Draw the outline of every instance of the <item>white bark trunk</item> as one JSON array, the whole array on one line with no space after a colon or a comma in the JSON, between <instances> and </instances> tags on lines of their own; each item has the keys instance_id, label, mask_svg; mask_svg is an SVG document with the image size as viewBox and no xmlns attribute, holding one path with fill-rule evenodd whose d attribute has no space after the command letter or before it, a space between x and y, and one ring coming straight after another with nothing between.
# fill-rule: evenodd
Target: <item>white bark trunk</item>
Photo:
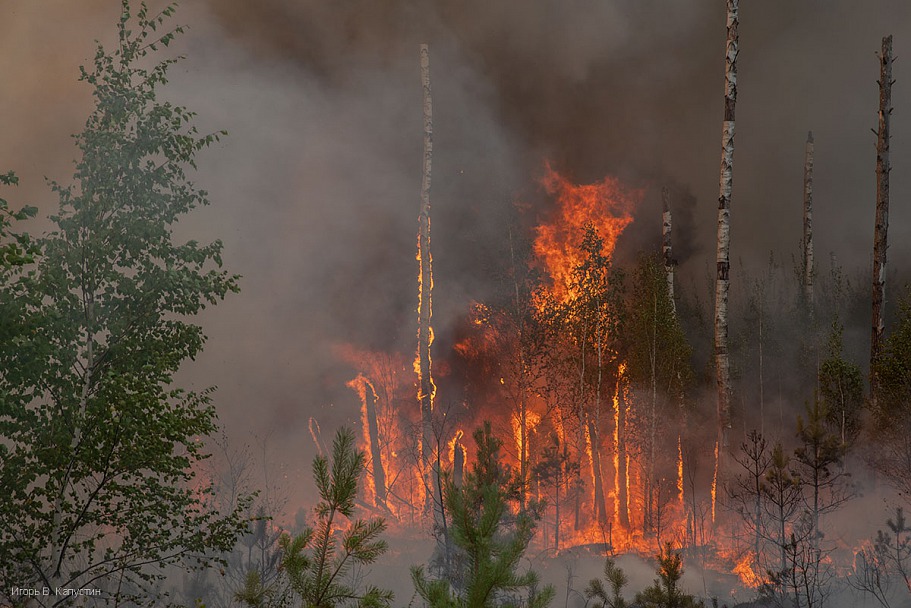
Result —
<instances>
[{"instance_id":1,"label":"white bark trunk","mask_svg":"<svg viewBox=\"0 0 911 608\"><path fill-rule=\"evenodd\" d=\"M814 141L812 132L808 132L805 153L804 182L803 238L804 294L806 305L809 311L813 311L814 291L813 281L814 269L814 258L812 224L813 171L814 167Z\"/></svg>"},{"instance_id":2,"label":"white bark trunk","mask_svg":"<svg viewBox=\"0 0 911 608\"><path fill-rule=\"evenodd\" d=\"M717 270L715 300L714 345L716 370L719 455L728 447L728 430L731 426L730 415L730 379L728 349L728 321L727 317L729 284L730 254L730 207L732 186L736 93L736 63L738 52L738 0L727 0L727 37L725 59L725 89L721 163L720 171L717 243Z\"/></svg>"},{"instance_id":3,"label":"white bark trunk","mask_svg":"<svg viewBox=\"0 0 911 608\"><path fill-rule=\"evenodd\" d=\"M665 186L662 190L663 215L662 216L662 252L665 269L668 293L674 315L676 315L676 308L674 292L674 269L675 263L672 252L672 216L669 205L669 189Z\"/></svg>"}]
</instances>

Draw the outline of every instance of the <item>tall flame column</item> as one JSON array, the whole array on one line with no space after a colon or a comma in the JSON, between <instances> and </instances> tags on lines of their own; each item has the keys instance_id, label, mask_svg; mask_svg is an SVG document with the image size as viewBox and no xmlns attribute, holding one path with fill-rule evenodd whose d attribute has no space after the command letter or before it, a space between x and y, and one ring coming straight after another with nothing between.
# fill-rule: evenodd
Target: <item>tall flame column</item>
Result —
<instances>
[{"instance_id":1,"label":"tall flame column","mask_svg":"<svg viewBox=\"0 0 911 608\"><path fill-rule=\"evenodd\" d=\"M430 349L433 341L432 316L432 295L433 283L432 272L430 200L432 156L432 100L429 67L429 53L427 44L421 44L420 49L420 62L423 93L423 172L421 190L421 208L419 218L418 246L417 259L419 263L418 343L415 365L419 382L418 397L420 404L422 429L421 444L421 464L427 489L425 505L431 508L435 484L431 469L433 442L432 412L436 388L432 376L432 363Z\"/></svg>"}]
</instances>

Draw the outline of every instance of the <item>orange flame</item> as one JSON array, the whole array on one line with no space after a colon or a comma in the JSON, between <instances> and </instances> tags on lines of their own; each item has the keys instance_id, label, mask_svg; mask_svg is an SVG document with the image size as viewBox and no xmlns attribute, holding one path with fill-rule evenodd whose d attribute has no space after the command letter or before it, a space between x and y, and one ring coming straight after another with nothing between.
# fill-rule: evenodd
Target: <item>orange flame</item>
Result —
<instances>
[{"instance_id":1,"label":"orange flame","mask_svg":"<svg viewBox=\"0 0 911 608\"><path fill-rule=\"evenodd\" d=\"M460 450L463 461L466 455L465 447L462 445L461 440L463 436L463 431L459 428L448 443L448 453L450 466L454 465L456 458L456 450Z\"/></svg>"},{"instance_id":2,"label":"orange flame","mask_svg":"<svg viewBox=\"0 0 911 608\"><path fill-rule=\"evenodd\" d=\"M362 429L362 435L365 455L366 453L368 459L372 453L372 448L368 422L367 403L368 396L367 393L368 386L375 397L376 392L371 382L364 375L359 373L357 377L346 383L346 385L357 393L361 403ZM376 505L377 498L375 480L373 476L368 474L364 476L365 482L365 498L368 503ZM369 472L369 462L367 469Z\"/></svg>"},{"instance_id":3,"label":"orange flame","mask_svg":"<svg viewBox=\"0 0 911 608\"><path fill-rule=\"evenodd\" d=\"M681 507L684 505L684 469L682 443L682 435L678 433L677 460L677 481L676 485L678 493L678 500Z\"/></svg>"},{"instance_id":4,"label":"orange flame","mask_svg":"<svg viewBox=\"0 0 911 608\"><path fill-rule=\"evenodd\" d=\"M415 259L419 262L418 277L418 301L417 310L419 321L418 337L419 343L413 364L413 368L418 378L418 402L422 401L424 397L423 382L421 366L421 349L427 348L428 374L427 382L430 387L430 409L433 410L436 391L436 387L432 375L432 359L430 350L434 340L434 332L432 324L432 294L434 285L432 270L432 254L428 251L426 262L423 257L421 236L419 233L417 253ZM427 329L428 334L426 345L420 343L422 339L421 332L424 321L423 310L426 305ZM429 278L429 285L424 286L425 263L427 267L426 271ZM428 234L430 227L430 220L428 216L427 221ZM429 245L429 233L427 239Z\"/></svg>"},{"instance_id":5,"label":"orange flame","mask_svg":"<svg viewBox=\"0 0 911 608\"><path fill-rule=\"evenodd\" d=\"M733 571L741 580L745 586L755 589L760 587L764 582L762 577L754 571L753 563L754 565L756 558L755 552L747 552L734 566Z\"/></svg>"},{"instance_id":6,"label":"orange flame","mask_svg":"<svg viewBox=\"0 0 911 608\"><path fill-rule=\"evenodd\" d=\"M580 249L586 227L592 225L604 242L604 256L610 257L622 232L633 220L631 211L644 195L641 191L628 189L613 177L607 177L600 182L583 185L575 185L555 171L547 163L545 174L541 182L547 192L557 198L557 208L551 220L538 226L533 248L535 256L551 280L551 296L559 302L565 302L572 296L571 285L573 272L583 261L583 255Z\"/></svg>"},{"instance_id":7,"label":"orange flame","mask_svg":"<svg viewBox=\"0 0 911 608\"><path fill-rule=\"evenodd\" d=\"M714 447L714 461L715 463L711 489L711 519L713 524L715 523L716 515L716 509L717 487L719 463L719 442L716 440Z\"/></svg>"}]
</instances>

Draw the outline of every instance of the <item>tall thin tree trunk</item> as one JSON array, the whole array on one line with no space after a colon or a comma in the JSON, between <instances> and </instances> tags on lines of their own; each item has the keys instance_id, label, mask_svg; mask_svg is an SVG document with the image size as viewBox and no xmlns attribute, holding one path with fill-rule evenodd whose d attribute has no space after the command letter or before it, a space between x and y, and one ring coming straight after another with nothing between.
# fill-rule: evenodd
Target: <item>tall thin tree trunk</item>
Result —
<instances>
[{"instance_id":1,"label":"tall thin tree trunk","mask_svg":"<svg viewBox=\"0 0 911 608\"><path fill-rule=\"evenodd\" d=\"M668 293L674 314L676 315L675 293L674 286L674 271L675 263L672 252L672 216L669 204L669 189L663 186L662 191L663 214L662 215L662 251L665 270Z\"/></svg>"},{"instance_id":2,"label":"tall thin tree trunk","mask_svg":"<svg viewBox=\"0 0 911 608\"><path fill-rule=\"evenodd\" d=\"M803 279L804 297L807 310L812 313L814 304L814 287L813 283L814 267L814 257L812 223L813 169L814 171L814 138L811 130L807 137L805 152L804 181L803 233L803 268L804 274Z\"/></svg>"},{"instance_id":3,"label":"tall thin tree trunk","mask_svg":"<svg viewBox=\"0 0 911 608\"><path fill-rule=\"evenodd\" d=\"M717 242L717 270L715 296L714 342L717 394L718 455L715 468L721 468L721 457L728 445L728 431L731 427L730 406L731 389L728 350L728 302L730 259L730 210L733 168L736 93L736 63L738 52L738 0L727 0L727 37L725 59L725 79L724 112L720 173Z\"/></svg>"},{"instance_id":4,"label":"tall thin tree trunk","mask_svg":"<svg viewBox=\"0 0 911 608\"><path fill-rule=\"evenodd\" d=\"M604 329L599 318L597 328L597 381L595 393L593 419L590 415L588 419L592 456L592 463L594 478L595 506L596 518L599 524L607 524L606 498L603 485L603 474L601 464L600 420L602 379L603 375L603 353L604 349L603 340Z\"/></svg>"},{"instance_id":5,"label":"tall thin tree trunk","mask_svg":"<svg viewBox=\"0 0 911 608\"><path fill-rule=\"evenodd\" d=\"M373 395L372 400L365 392L364 399L365 412L367 421L369 439L376 501L376 506L386 509L386 487L385 470L382 462L376 406L378 400L378 396L372 383L365 379L366 386Z\"/></svg>"},{"instance_id":6,"label":"tall thin tree trunk","mask_svg":"<svg viewBox=\"0 0 911 608\"><path fill-rule=\"evenodd\" d=\"M619 521L624 530L629 530L630 526L629 511L629 497L627 439L626 428L627 415L626 408L626 396L623 383L623 372L618 375L618 383L617 416L616 421L617 427L617 455L618 501Z\"/></svg>"},{"instance_id":7,"label":"tall thin tree trunk","mask_svg":"<svg viewBox=\"0 0 911 608\"><path fill-rule=\"evenodd\" d=\"M876 404L879 381L874 372L874 364L880 352L884 329L885 283L888 240L887 242L889 202L889 175L890 171L889 128L892 109L891 100L892 70L892 35L883 38L880 56L880 93L878 119L876 172L877 180L873 263L872 296L871 369L870 381L872 402Z\"/></svg>"},{"instance_id":8,"label":"tall thin tree trunk","mask_svg":"<svg viewBox=\"0 0 911 608\"><path fill-rule=\"evenodd\" d=\"M606 524L607 520L605 496L603 485L603 477L601 463L600 445L600 434L598 428L597 415L593 420L591 416L587 416L587 424L589 437L591 445L591 463L593 471L594 485L595 516L598 524Z\"/></svg>"},{"instance_id":9,"label":"tall thin tree trunk","mask_svg":"<svg viewBox=\"0 0 911 608\"><path fill-rule=\"evenodd\" d=\"M431 242L430 237L430 223L431 204L430 200L432 153L432 100L429 67L429 53L427 44L421 44L420 49L420 62L423 93L423 172L421 190L421 208L419 218L418 251L419 271L419 292L418 315L419 316L417 369L419 377L419 396L422 425L421 450L421 463L427 491L425 502L427 507L431 507L433 500L434 476L431 470L433 442L433 431L432 422L433 402L436 390L432 377L432 365L430 349L433 340L432 319L432 291L433 287Z\"/></svg>"},{"instance_id":10,"label":"tall thin tree trunk","mask_svg":"<svg viewBox=\"0 0 911 608\"><path fill-rule=\"evenodd\" d=\"M764 412L765 408L764 397L764 307L765 303L764 298L764 294L759 294L758 303L758 362L759 384L760 425L760 433L764 433Z\"/></svg>"},{"instance_id":11,"label":"tall thin tree trunk","mask_svg":"<svg viewBox=\"0 0 911 608\"><path fill-rule=\"evenodd\" d=\"M72 483L72 477L74 473L75 455L80 448L83 437L83 427L87 413L89 396L94 380L93 375L96 362L94 347L95 333L95 316L94 312L95 294L94 290L84 284L82 292L85 317L85 360L83 364L83 375L79 401L78 416L75 422L69 449L69 463L55 495L49 548L48 565L44 572L45 579L49 586L55 586L63 580L62 568L65 560L68 541L63 530L63 504L67 497L68 490Z\"/></svg>"},{"instance_id":12,"label":"tall thin tree trunk","mask_svg":"<svg viewBox=\"0 0 911 608\"><path fill-rule=\"evenodd\" d=\"M521 302L519 281L517 271L517 266L511 228L508 228L508 234L510 250L510 258L513 276L514 298L514 309L517 334L518 372L517 376L519 396L520 457L520 508L525 509L528 481L528 404L527 395L528 383L526 365L525 340L525 318Z\"/></svg>"},{"instance_id":13,"label":"tall thin tree trunk","mask_svg":"<svg viewBox=\"0 0 911 608\"><path fill-rule=\"evenodd\" d=\"M454 444L453 457L453 484L458 488L462 487L464 468L465 453L460 441L461 440L457 438Z\"/></svg>"},{"instance_id":14,"label":"tall thin tree trunk","mask_svg":"<svg viewBox=\"0 0 911 608\"><path fill-rule=\"evenodd\" d=\"M655 498L656 470L657 444L657 328L658 320L657 293L653 291L652 332L649 354L650 362L650 379L651 387L649 437L649 457L647 477L646 510L645 508L647 529L653 530L655 526L655 514L657 505Z\"/></svg>"}]
</instances>

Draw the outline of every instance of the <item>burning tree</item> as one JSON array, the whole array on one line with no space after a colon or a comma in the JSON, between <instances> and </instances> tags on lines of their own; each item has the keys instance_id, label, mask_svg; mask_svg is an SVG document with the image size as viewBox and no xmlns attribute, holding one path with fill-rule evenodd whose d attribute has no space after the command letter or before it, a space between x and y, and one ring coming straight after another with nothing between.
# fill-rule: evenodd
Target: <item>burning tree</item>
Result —
<instances>
[{"instance_id":1,"label":"burning tree","mask_svg":"<svg viewBox=\"0 0 911 608\"><path fill-rule=\"evenodd\" d=\"M436 484L434 477L439 475L439 471L431 472L432 454L432 420L436 388L433 381L432 372L431 346L433 342L432 315L432 294L433 286L431 240L431 203L430 199L432 156L432 97L429 66L429 47L425 44L420 46L420 60L423 97L423 174L421 188L421 204L417 245L418 275L418 314L417 353L414 366L418 377L418 398L421 416L421 465L426 489L425 510L429 511L434 504L435 514L442 508L442 498L433 496L433 489Z\"/></svg>"},{"instance_id":2,"label":"burning tree","mask_svg":"<svg viewBox=\"0 0 911 608\"><path fill-rule=\"evenodd\" d=\"M671 453L660 447L676 444L679 436L671 431L683 424L683 408L686 391L693 379L689 361L690 350L678 321L662 267L655 256L643 256L636 269L631 299L626 341L628 354L627 374L638 390L638 394L643 406L637 409L638 442L640 446L643 475L642 493L643 499L643 529L654 533L662 527L661 514L664 506L659 498L663 493L668 499L675 493L677 506L683 504L682 451L674 449ZM669 475L662 475L661 471L673 472Z\"/></svg>"},{"instance_id":3,"label":"burning tree","mask_svg":"<svg viewBox=\"0 0 911 608\"><path fill-rule=\"evenodd\" d=\"M543 183L548 192L556 196L558 205L551 221L538 225L534 246L535 259L550 280L536 294L539 315L554 337L547 362L549 383L561 393L559 414L555 424L566 433L572 426L575 452L584 456L591 479L591 513L601 540L607 544L611 526L604 483L604 405L616 394L622 361L619 356L618 343L621 313L620 298L620 276L609 262L619 236L632 219L629 210L642 193L625 189L615 180L609 178L599 183L575 186L548 167ZM580 504L582 494L578 493L575 510L575 529L581 529ZM622 443L626 440L625 431L614 421ZM614 470L614 479L626 479L626 474ZM621 419L626 412L619 408Z\"/></svg>"}]
</instances>

